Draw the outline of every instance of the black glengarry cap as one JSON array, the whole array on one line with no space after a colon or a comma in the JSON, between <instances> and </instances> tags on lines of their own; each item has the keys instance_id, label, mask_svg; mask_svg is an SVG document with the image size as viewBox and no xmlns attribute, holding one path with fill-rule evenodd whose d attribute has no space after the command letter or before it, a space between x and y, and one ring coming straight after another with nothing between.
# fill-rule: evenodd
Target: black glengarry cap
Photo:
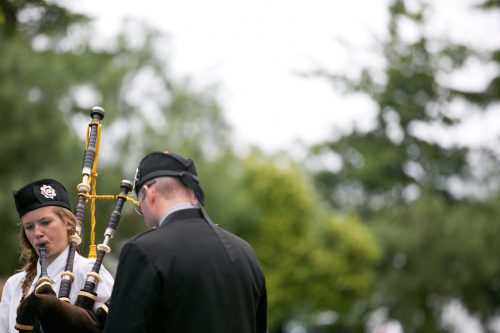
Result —
<instances>
[{"instance_id":1,"label":"black glengarry cap","mask_svg":"<svg viewBox=\"0 0 500 333\"><path fill-rule=\"evenodd\" d=\"M66 188L59 182L53 179L42 179L31 182L20 189L12 192L15 202L16 208L20 217L33 210L47 206L58 206L63 207L71 211L71 206Z\"/></svg>"},{"instance_id":2,"label":"black glengarry cap","mask_svg":"<svg viewBox=\"0 0 500 333\"><path fill-rule=\"evenodd\" d=\"M199 203L203 206L204 202L204 195L199 183L197 171L194 162L191 158L186 158L177 154L160 152L152 152L145 156L140 162L136 172L134 184L134 189L137 195L144 184L150 180L159 177L176 177L180 179L183 184L194 192Z\"/></svg>"}]
</instances>

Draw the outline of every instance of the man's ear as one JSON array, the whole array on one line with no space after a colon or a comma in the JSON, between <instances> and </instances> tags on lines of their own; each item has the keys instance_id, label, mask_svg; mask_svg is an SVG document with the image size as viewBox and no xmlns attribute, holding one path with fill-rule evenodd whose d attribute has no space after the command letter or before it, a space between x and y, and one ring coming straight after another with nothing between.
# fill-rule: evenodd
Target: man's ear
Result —
<instances>
[{"instance_id":1,"label":"man's ear","mask_svg":"<svg viewBox=\"0 0 500 333\"><path fill-rule=\"evenodd\" d=\"M148 187L144 187L144 191L148 191L145 194L145 199L143 200L150 200L150 204L152 204L155 202L156 198L156 190L155 186L146 186Z\"/></svg>"}]
</instances>

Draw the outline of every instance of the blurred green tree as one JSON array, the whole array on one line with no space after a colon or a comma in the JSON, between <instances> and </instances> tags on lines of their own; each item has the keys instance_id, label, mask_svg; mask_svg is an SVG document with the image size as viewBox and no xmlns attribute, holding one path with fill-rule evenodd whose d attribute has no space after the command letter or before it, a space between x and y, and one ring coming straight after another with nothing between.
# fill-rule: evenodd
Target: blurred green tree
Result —
<instances>
[{"instance_id":1,"label":"blurred green tree","mask_svg":"<svg viewBox=\"0 0 500 333\"><path fill-rule=\"evenodd\" d=\"M500 267L488 259L492 250L485 240L500 236L495 216L500 212L490 200L498 191L498 153L494 144L479 148L473 148L457 141L443 142L425 134L433 131L447 135L463 124L465 115L493 110L500 97L498 71L489 77L489 82L482 90L468 91L454 87L451 83L451 75L465 69L471 62L498 67L500 60L496 49L480 49L433 36L427 25L432 6L422 1L413 2L396 0L391 2L387 39L381 41L380 54L384 64L383 68L364 67L355 75L333 74L321 69L316 74L328 79L337 87L348 93L364 94L374 102L377 113L372 128L368 130L356 129L344 136L320 143L311 148L311 154L315 159L314 170L316 183L325 198L332 206L347 210L356 210L376 233L384 249L385 258L379 272L377 286L371 298L372 306L376 308L388 307L389 317L399 320L407 332L437 332L451 330L442 323L442 309L453 299L459 300L485 324L498 308L498 275ZM488 1L472 10L487 10L490 14L498 15L499 1ZM321 167L327 159L336 161L334 167ZM415 31L413 38L405 38L404 31Z\"/></svg>"},{"instance_id":2,"label":"blurred green tree","mask_svg":"<svg viewBox=\"0 0 500 333\"><path fill-rule=\"evenodd\" d=\"M54 52L37 52L31 46L34 36L51 29L53 25L59 25L58 20L43 23L39 16L32 26L29 19L18 19L31 11L50 9L38 2L18 2L2 1L0 8L1 26L0 42L2 46L0 50L0 102L2 106L0 128L2 144L0 148L0 153L3 157L0 169L0 181L3 190L0 195L0 210L3 218L0 224L1 252L13 254L5 257L0 266L0 274L11 274L17 265L15 250L18 243L17 237L13 237L18 229L16 225L18 220L10 190L16 188L21 184L36 177L55 177L57 172L59 177L68 180L66 171L75 166L75 153L79 147L78 139L71 130L66 118L56 110L58 100L67 87L67 80L57 70L61 65L54 62ZM52 8L62 16L67 13L61 9ZM59 171L58 164L68 166ZM55 84L57 76L61 80L59 85ZM80 151L76 156L83 156Z\"/></svg>"},{"instance_id":3,"label":"blurred green tree","mask_svg":"<svg viewBox=\"0 0 500 333\"><path fill-rule=\"evenodd\" d=\"M490 319L496 315L500 304L500 265L492 254L496 252L498 246L495 241L500 235L499 211L494 201L480 202L463 201L460 205L451 205L443 198L432 193L422 196L413 203L405 205L395 205L377 215L372 224L380 241L384 246L384 259L380 269L381 275L376 284L376 291L373 297L376 305L390 308L389 315L401 321L407 332L430 332L453 331L441 321L443 309L453 301L461 301L466 307L467 311L477 317L484 324L486 331Z\"/></svg>"},{"instance_id":4,"label":"blurred green tree","mask_svg":"<svg viewBox=\"0 0 500 333\"><path fill-rule=\"evenodd\" d=\"M60 35L65 35L71 25L77 22L88 21L88 18L81 14L73 13L53 2L49 2L42 0L20 0L14 1L4 0L0 2L0 27L3 36L9 38L13 37L20 38L19 34L23 34L25 38L32 39L41 34Z\"/></svg>"},{"instance_id":5,"label":"blurred green tree","mask_svg":"<svg viewBox=\"0 0 500 333\"><path fill-rule=\"evenodd\" d=\"M358 74L351 76L332 74L322 70L315 74L326 77L339 88L349 93L366 94L375 104L377 113L372 129L365 131L356 129L351 133L340 138L318 144L312 147L311 153L319 157L334 156L341 165L340 171L324 169L316 173L317 183L324 195L333 205L363 209L367 213L372 209L377 209L384 205L403 201L416 190L429 188L451 199L457 199L456 184L483 186L481 190L487 189L491 179L482 179L477 176L479 167L487 168L498 162L495 156L487 151L475 150L458 143L444 143L421 134L432 128L446 135L463 122L463 114L457 109L463 106L474 112L481 112L483 104L477 106L476 101L491 103L499 99L500 91L495 90L497 78L493 78L484 91L476 93L461 91L448 86L443 77L465 68L468 59L482 60L487 64L498 63L497 51L489 50L480 52L461 45L427 36L425 28L427 15L432 9L420 2L420 10L407 11L404 1L393 1L390 9L389 38L380 46L385 68L365 67ZM406 41L400 32L409 26L418 31L419 37L414 41ZM475 159L486 163L483 165L471 165L470 160L473 154ZM470 96L471 100L464 100L463 96Z\"/></svg>"},{"instance_id":6,"label":"blurred green tree","mask_svg":"<svg viewBox=\"0 0 500 333\"><path fill-rule=\"evenodd\" d=\"M238 221L245 221L234 226L237 233L246 235L246 239L252 244L260 260L266 275L268 288L269 317L271 332L281 332L282 326L287 320L299 318L308 322L313 322L313 317L322 311L334 311L338 317L336 325L352 328L359 324L366 308L359 305L371 289L374 276L374 268L379 258L379 247L367 228L353 216L337 216L325 209L315 192L304 171L294 165L279 165L255 153L245 159L241 188L246 189L249 208Z\"/></svg>"}]
</instances>

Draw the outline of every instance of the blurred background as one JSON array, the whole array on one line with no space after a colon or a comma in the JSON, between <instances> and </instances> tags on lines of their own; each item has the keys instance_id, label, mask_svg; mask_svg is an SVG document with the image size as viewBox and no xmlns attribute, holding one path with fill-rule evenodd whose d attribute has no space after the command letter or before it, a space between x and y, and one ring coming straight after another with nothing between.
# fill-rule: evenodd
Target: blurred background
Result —
<instances>
[{"instance_id":1,"label":"blurred background","mask_svg":"<svg viewBox=\"0 0 500 333\"><path fill-rule=\"evenodd\" d=\"M132 179L139 160L149 151L166 149L193 157L197 164L209 214L220 225L246 239L254 248L268 280L269 333L385 332L500 332L500 223L500 0L390 0L337 2L329 1L258 1L242 4L227 1L170 3L118 1L88 1L0 0L0 252L0 285L19 268L19 226L11 191L39 177L59 178L71 192L81 180L81 170L90 108L100 104L106 112L102 127L97 184L97 194L118 194L121 179ZM112 252L104 262L114 272L121 245L134 235L147 229L128 203L124 209L117 236L111 242ZM114 202L100 199L97 204L96 243L100 241ZM87 207L82 254L88 253L90 211Z\"/></svg>"}]
</instances>

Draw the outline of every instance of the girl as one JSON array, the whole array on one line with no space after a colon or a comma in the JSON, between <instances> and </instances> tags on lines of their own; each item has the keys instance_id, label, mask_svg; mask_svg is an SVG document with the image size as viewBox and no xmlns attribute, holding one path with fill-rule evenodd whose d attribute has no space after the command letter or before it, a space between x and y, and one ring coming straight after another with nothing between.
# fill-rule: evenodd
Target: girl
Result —
<instances>
[{"instance_id":1,"label":"girl","mask_svg":"<svg viewBox=\"0 0 500 333\"><path fill-rule=\"evenodd\" d=\"M0 332L19 333L15 328L16 322L16 311L20 302L33 291L41 272L39 257L39 251L40 245L44 245L46 250L47 272L53 282L52 286L55 292L59 291L61 279L60 273L64 272L69 251L69 237L75 233L77 222L76 218L72 212L66 189L61 183L52 179L41 179L28 184L17 191L13 192L16 207L21 220L21 227L20 233L22 246L21 258L25 264L22 270L8 279L4 287L0 304ZM92 270L94 260L85 258L76 253L73 268L74 279L70 294L71 304L75 303L79 291L84 285L87 273ZM103 266L100 271L101 279L96 290L97 298L93 309L98 308L110 297L113 283L113 277Z\"/></svg>"}]
</instances>

